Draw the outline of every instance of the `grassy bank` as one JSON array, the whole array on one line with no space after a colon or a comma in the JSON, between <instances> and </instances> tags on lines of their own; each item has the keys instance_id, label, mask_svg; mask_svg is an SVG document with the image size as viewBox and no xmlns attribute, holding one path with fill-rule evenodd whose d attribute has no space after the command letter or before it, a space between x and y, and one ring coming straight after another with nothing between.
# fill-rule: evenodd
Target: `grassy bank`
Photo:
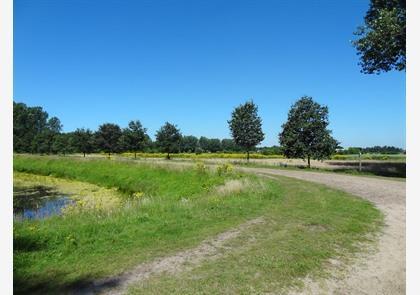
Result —
<instances>
[{"instance_id":1,"label":"grassy bank","mask_svg":"<svg viewBox=\"0 0 420 295\"><path fill-rule=\"evenodd\" d=\"M163 293L196 293L204 290L208 293L247 292L253 288L256 293L269 289L273 291L286 287L308 274L320 272L328 258L347 255L358 250L358 242L368 241L367 234L377 231L382 215L370 203L324 186L280 177L277 181L234 173L217 173L195 168L173 170L134 163L125 163L107 160L83 160L37 157L15 156L14 161L15 171L37 174L88 182L109 188L119 188L124 205L108 214L94 211L82 211L35 221L14 222L14 287L16 293L38 292L43 294L50 292L58 293L90 282L94 279L124 271L140 263L161 256L166 256L197 245L203 240L256 217L263 216L267 223L247 233L257 239L249 246L236 240L238 251L225 254L218 263L206 263L196 269L196 277L186 273L176 277L164 277L152 278L148 284L131 291L137 293L155 293L159 289ZM255 280L248 280L252 273L259 273L261 284Z\"/></svg>"}]
</instances>

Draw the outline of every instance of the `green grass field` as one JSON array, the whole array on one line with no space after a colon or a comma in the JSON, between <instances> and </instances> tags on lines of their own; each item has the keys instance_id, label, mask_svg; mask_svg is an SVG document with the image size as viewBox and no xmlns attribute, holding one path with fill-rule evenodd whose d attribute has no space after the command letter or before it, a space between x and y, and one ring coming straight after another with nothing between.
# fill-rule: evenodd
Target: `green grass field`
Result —
<instances>
[{"instance_id":1,"label":"green grass field","mask_svg":"<svg viewBox=\"0 0 420 295\"><path fill-rule=\"evenodd\" d=\"M84 210L40 220L14 222L14 291L23 295L29 292L48 293L59 293L88 283L95 279L125 271L140 263L150 261L157 257L164 257L198 245L202 241L257 217L264 217L264 223L254 227L237 239L230 241L233 250L223 254L219 260L206 262L192 270L181 272L175 276L157 276L140 285L132 286L130 293L141 294L251 293L275 292L299 283L298 279L311 275L325 275L325 265L329 258L345 258L361 249L360 242L372 241L382 222L382 214L367 201L321 185L280 177L276 180L228 171L220 173L197 167L171 169L143 164L121 162L109 160L92 160L30 156L14 156L15 184L32 181L28 175L40 175L62 179L86 182L100 187L117 189L116 194L121 200L121 205L108 211L104 208ZM59 190L61 181L56 181Z\"/></svg>"}]
</instances>

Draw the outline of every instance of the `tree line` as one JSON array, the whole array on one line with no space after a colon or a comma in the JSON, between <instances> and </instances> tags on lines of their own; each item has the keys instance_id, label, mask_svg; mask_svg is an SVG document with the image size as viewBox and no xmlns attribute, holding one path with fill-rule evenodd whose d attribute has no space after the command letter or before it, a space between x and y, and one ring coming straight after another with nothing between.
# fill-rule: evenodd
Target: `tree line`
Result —
<instances>
[{"instance_id":1,"label":"tree line","mask_svg":"<svg viewBox=\"0 0 420 295\"><path fill-rule=\"evenodd\" d=\"M23 103L14 103L14 151L20 153L58 154L79 153L87 154L95 152L115 153L126 152L132 152L136 158L136 152L161 152L166 153L169 160L171 153L185 152L189 153L216 152L245 152L249 161L249 152L258 151L264 154L282 153L287 157L307 159L309 167L311 159L327 159L333 154L338 146L338 142L331 135L331 131L327 129L328 123L328 107L317 104L311 97L303 96L290 109L287 122L282 125L282 130L279 134L279 146L256 148L266 137L262 130L262 120L258 114L258 108L251 100L235 108L228 123L232 139L207 138L203 136L199 138L191 135L184 136L176 125L166 122L155 134L156 141L152 141L139 120L131 120L126 128L121 128L118 124L104 123L95 131L83 128L79 128L72 132L62 132L62 124L57 117L49 117L48 113L40 107L29 107Z\"/></svg>"},{"instance_id":2,"label":"tree line","mask_svg":"<svg viewBox=\"0 0 420 295\"><path fill-rule=\"evenodd\" d=\"M116 124L110 123L104 123L95 131L83 128L79 128L72 132L62 132L62 125L58 117L49 117L48 113L39 106L30 107L23 103L14 102L13 119L13 132L14 152L22 153L57 154L80 153L87 154L97 152L117 153L124 152L175 152L194 153L217 152L243 152L242 148L231 139L208 138L204 136L198 137L190 135L182 135L175 125L167 123L158 131L156 141L152 141L146 130L138 120L131 120L125 129ZM270 148L261 148L265 153L270 154ZM170 140L174 142L174 146L169 145Z\"/></svg>"},{"instance_id":3,"label":"tree line","mask_svg":"<svg viewBox=\"0 0 420 295\"><path fill-rule=\"evenodd\" d=\"M388 146L384 145L386 146L382 146L364 147L366 148L358 147L349 147L345 149L338 149L335 154L345 155L358 154L359 152L365 154L369 153L374 154L405 154L405 150L404 149L392 146Z\"/></svg>"}]
</instances>

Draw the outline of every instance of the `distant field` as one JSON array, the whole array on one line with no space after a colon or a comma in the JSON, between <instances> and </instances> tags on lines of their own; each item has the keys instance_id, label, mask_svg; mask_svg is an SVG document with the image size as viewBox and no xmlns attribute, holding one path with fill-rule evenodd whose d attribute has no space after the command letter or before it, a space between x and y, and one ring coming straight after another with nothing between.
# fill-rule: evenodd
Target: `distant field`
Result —
<instances>
[{"instance_id":1,"label":"distant field","mask_svg":"<svg viewBox=\"0 0 420 295\"><path fill-rule=\"evenodd\" d=\"M204 159L220 158L233 159L246 159L246 153L203 153L199 154L191 153L177 153L175 154L171 154L172 159L173 158ZM368 160L391 161L406 161L406 154L362 154L362 160ZM283 155L279 154L275 155L266 155L259 153L250 153L250 159L286 159ZM165 158L167 154L163 153L137 153L137 157L144 158ZM360 156L356 154L348 155L337 155L332 156L331 160L358 160ZM121 153L122 156L130 157L134 157L134 153Z\"/></svg>"},{"instance_id":2,"label":"distant field","mask_svg":"<svg viewBox=\"0 0 420 295\"><path fill-rule=\"evenodd\" d=\"M247 156L246 153L203 153L199 154L193 153L175 153L171 154L171 158L176 158L199 159L223 158L229 159L246 159ZM280 159L285 157L282 155L266 155L258 153L250 153L250 159ZM167 154L165 153L137 153L137 157L144 158L166 158ZM120 155L128 157L134 157L134 153L123 153Z\"/></svg>"},{"instance_id":3,"label":"distant field","mask_svg":"<svg viewBox=\"0 0 420 295\"><path fill-rule=\"evenodd\" d=\"M329 171L336 171L354 174L370 174L380 176L405 178L406 174L406 156L403 154L388 155L382 154L364 154L362 157L362 173L359 172L359 160L358 155L335 155L329 160L320 161L316 160L311 160L311 167L314 169L321 169ZM211 153L199 154L198 155L191 153L187 154L174 154L171 156L174 160L183 161L199 160L207 163L218 164L228 162L232 164L236 164L243 165L248 163L245 154L238 153L236 154ZM289 167L306 168L307 162L301 159L289 159L285 158L281 155L273 155L267 156L259 154L253 154L249 162L251 165L277 167L285 168ZM162 154L150 153L146 154L140 153L136 157L146 159L164 159L166 155ZM125 153L120 156L127 158L132 158L135 154Z\"/></svg>"}]
</instances>

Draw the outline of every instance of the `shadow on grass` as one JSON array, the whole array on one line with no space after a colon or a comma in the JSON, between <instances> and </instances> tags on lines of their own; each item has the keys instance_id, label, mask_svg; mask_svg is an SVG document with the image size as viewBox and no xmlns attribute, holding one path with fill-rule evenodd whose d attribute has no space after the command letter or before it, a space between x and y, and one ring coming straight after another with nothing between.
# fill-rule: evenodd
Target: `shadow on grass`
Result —
<instances>
[{"instance_id":1,"label":"shadow on grass","mask_svg":"<svg viewBox=\"0 0 420 295\"><path fill-rule=\"evenodd\" d=\"M18 274L14 274L14 279L13 283L14 287L14 294L76 294L80 295L87 294L94 294L111 290L121 285L121 279L118 277L110 279L106 279L101 281L92 277L80 278L73 280L75 281L68 282L68 273L60 272L54 272L53 274L49 273L49 275L43 274L31 275L30 277L22 276Z\"/></svg>"},{"instance_id":2,"label":"shadow on grass","mask_svg":"<svg viewBox=\"0 0 420 295\"><path fill-rule=\"evenodd\" d=\"M389 177L399 177L406 178L406 163L400 162L362 162L362 172L369 173L373 175ZM334 170L342 172L353 173L358 173L359 162L334 162L332 161L327 163L330 165L335 166Z\"/></svg>"}]
</instances>

